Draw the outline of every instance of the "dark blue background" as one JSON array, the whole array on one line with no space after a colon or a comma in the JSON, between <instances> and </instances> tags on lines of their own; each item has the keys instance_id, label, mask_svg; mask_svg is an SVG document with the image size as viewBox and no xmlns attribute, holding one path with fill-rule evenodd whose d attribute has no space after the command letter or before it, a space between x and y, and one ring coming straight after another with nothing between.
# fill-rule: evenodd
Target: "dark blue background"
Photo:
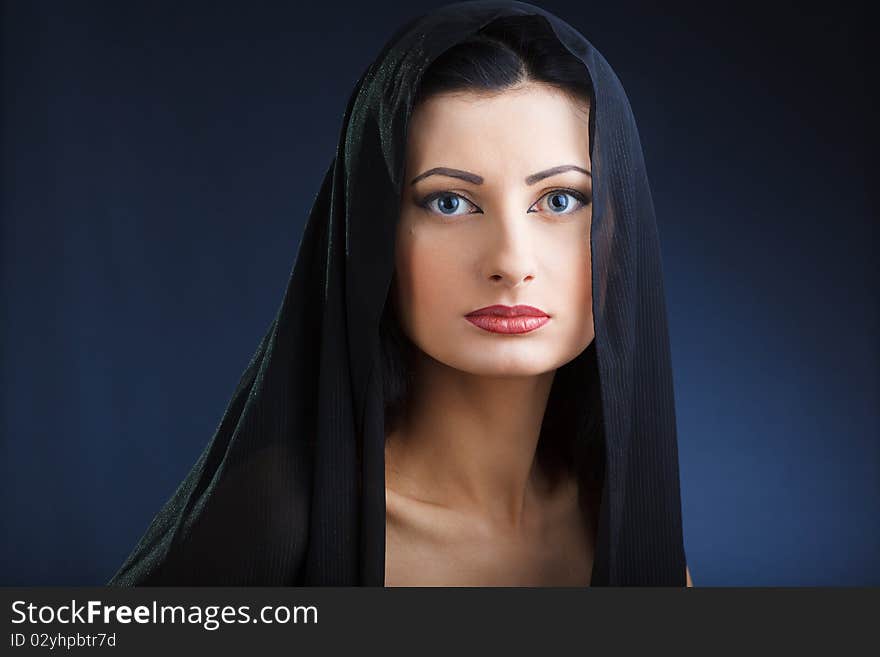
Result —
<instances>
[{"instance_id":1,"label":"dark blue background","mask_svg":"<svg viewBox=\"0 0 880 657\"><path fill-rule=\"evenodd\" d=\"M349 92L394 28L435 2L330 2L306 9L296 3L8 2L4 7L2 67L2 536L0 585L101 584L116 570L213 434L233 389L280 303L307 213L335 147ZM835 2L809 15L767 6L690 9L613 1L542 3L583 32L619 72L640 126L663 244L678 414L685 548L696 585L851 585L880 584L880 434L878 430L878 310L875 220L868 211L865 18Z\"/></svg>"}]
</instances>

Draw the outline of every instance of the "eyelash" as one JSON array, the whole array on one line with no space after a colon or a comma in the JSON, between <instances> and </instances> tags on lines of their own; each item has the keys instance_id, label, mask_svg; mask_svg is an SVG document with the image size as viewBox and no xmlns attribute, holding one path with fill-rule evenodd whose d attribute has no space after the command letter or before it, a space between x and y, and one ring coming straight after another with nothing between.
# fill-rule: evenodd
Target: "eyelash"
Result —
<instances>
[{"instance_id":1,"label":"eyelash","mask_svg":"<svg viewBox=\"0 0 880 657\"><path fill-rule=\"evenodd\" d=\"M475 203L458 193L449 191L439 191L429 194L416 203L418 206L428 211L443 217L455 217L470 214L481 214L482 212ZM431 203L439 198L447 197L448 196L455 196L472 205L478 208L479 212L468 212L460 214L446 214L436 211L429 207ZM592 199L577 190L566 188L558 188L549 191L540 197L536 203L549 196L556 193L564 193L573 196L581 205L574 210L557 213L552 212L550 213L558 216L564 216L569 215L591 204Z\"/></svg>"}]
</instances>

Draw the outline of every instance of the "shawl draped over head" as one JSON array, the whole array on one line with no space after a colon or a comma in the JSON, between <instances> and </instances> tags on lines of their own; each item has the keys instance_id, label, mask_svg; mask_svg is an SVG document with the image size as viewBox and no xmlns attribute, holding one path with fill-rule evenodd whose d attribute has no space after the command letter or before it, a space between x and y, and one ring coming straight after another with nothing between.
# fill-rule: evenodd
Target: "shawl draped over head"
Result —
<instances>
[{"instance_id":1,"label":"shawl draped over head","mask_svg":"<svg viewBox=\"0 0 880 657\"><path fill-rule=\"evenodd\" d=\"M636 124L622 85L602 55L573 27L544 9L522 2L492 0L451 4L422 15L397 30L359 80L347 105L336 151L311 208L281 305L235 390L214 435L182 483L150 524L109 585L385 585L384 399L379 374L379 322L393 275L396 222L399 216L407 124L422 73L438 55L499 17L540 16L559 40L582 64L594 88L589 125L594 199L591 231L593 311L605 436L604 471L591 585L685 586L685 572L674 400L661 258L653 203Z\"/></svg>"}]
</instances>

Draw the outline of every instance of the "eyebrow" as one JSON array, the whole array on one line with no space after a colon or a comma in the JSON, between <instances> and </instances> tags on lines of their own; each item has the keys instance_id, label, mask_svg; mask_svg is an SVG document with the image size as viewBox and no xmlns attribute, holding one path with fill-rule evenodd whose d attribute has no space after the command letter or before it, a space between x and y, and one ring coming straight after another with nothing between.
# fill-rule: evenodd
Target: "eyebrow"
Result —
<instances>
[{"instance_id":1,"label":"eyebrow","mask_svg":"<svg viewBox=\"0 0 880 657\"><path fill-rule=\"evenodd\" d=\"M484 180L481 176L473 173L457 169L445 167L435 167L420 174L411 181L411 185L431 175L441 175L449 177L457 178L476 185L481 185ZM579 166L569 164L556 166L530 175L525 178L525 184L531 185L541 180L560 173L571 170L578 171L586 175L591 177L591 172Z\"/></svg>"}]
</instances>

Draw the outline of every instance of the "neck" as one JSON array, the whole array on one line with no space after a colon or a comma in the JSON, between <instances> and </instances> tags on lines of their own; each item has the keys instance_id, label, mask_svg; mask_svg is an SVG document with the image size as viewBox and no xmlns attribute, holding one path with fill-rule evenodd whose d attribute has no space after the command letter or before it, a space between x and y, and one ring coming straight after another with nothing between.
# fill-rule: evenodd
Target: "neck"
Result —
<instances>
[{"instance_id":1,"label":"neck","mask_svg":"<svg viewBox=\"0 0 880 657\"><path fill-rule=\"evenodd\" d=\"M535 462L536 449L555 370L537 375L514 377L489 377L470 374L445 365L421 353L416 369L414 389L405 416L386 442L386 457L393 490L419 500L484 516L490 522L514 529L521 527L526 512L547 487Z\"/></svg>"}]
</instances>

